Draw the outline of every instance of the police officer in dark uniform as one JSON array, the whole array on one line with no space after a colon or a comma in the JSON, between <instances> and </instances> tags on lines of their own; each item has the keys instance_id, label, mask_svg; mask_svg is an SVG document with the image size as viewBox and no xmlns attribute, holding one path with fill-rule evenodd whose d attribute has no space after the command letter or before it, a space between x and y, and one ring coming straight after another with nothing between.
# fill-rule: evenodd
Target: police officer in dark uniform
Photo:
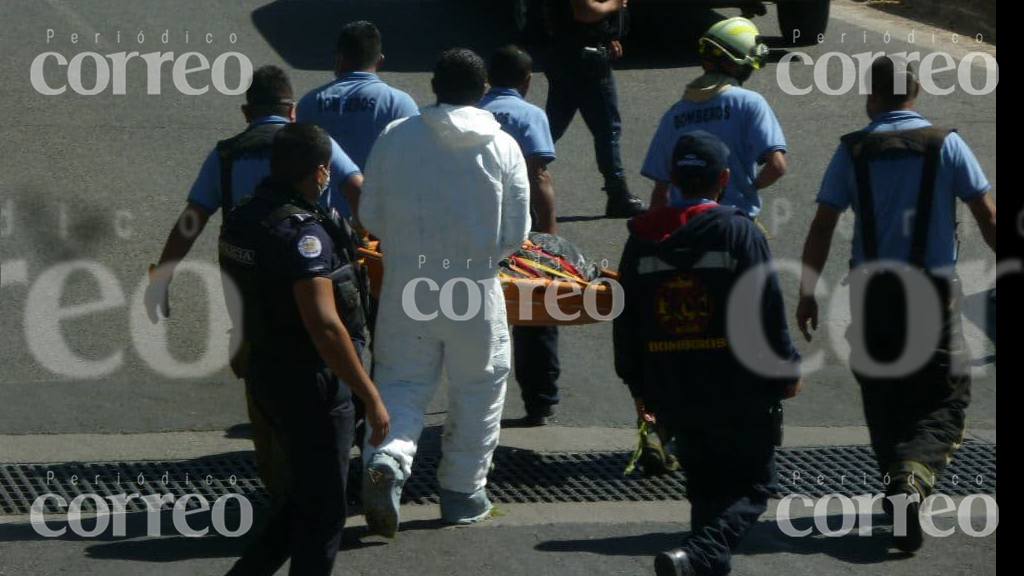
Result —
<instances>
[{"instance_id":1,"label":"police officer in dark uniform","mask_svg":"<svg viewBox=\"0 0 1024 576\"><path fill-rule=\"evenodd\" d=\"M741 210L716 204L728 180L727 147L716 137L702 130L683 134L673 152L672 182L681 192L683 202L651 211L630 221L630 236L621 259L621 283L626 298L623 313L613 321L616 371L630 389L641 417L672 430L692 507L691 534L680 548L661 553L654 562L658 576L729 574L732 551L765 510L774 487L774 446L781 443L781 399L794 396L800 389L799 356L789 337L778 278L770 269L771 256L765 237ZM751 338L750 321L760 319L761 337Z\"/></svg>"},{"instance_id":2,"label":"police officer in dark uniform","mask_svg":"<svg viewBox=\"0 0 1024 576\"><path fill-rule=\"evenodd\" d=\"M256 185L270 173L269 156L273 138L282 127L296 119L292 86L285 72L276 66L268 65L257 69L247 90L242 112L248 124L245 130L220 142L209 152L189 193L186 206L168 235L157 265L150 267L150 283L145 293L145 307L152 322L157 322L159 314L169 318L169 286L172 281L176 265L185 258L213 215L219 210L225 215L245 197L251 195ZM254 402L247 385L245 396L260 477L276 503L286 494L290 482L280 449L273 436L271 427ZM332 142L331 166L333 185L319 200L325 205L347 212L346 198L357 198L362 182L362 176L358 167L337 144ZM234 362L232 367L239 378L243 376ZM231 337L238 338L239 332L234 330Z\"/></svg>"},{"instance_id":3,"label":"police officer in dark uniform","mask_svg":"<svg viewBox=\"0 0 1024 576\"><path fill-rule=\"evenodd\" d=\"M797 321L807 340L819 322L815 288L826 261L840 213L851 207L856 215L850 273L852 325L852 346L850 364L861 390L867 424L887 495L882 504L891 515L898 503L905 511L906 526L894 525L893 545L902 551L913 552L924 543L919 511L963 440L966 409L970 401L971 378L960 316L961 289L956 275L957 245L957 198L968 207L990 249L996 251L996 210L989 183L967 144L952 129L936 127L913 109L921 86L912 63L899 55L879 56L871 65L871 90L865 106L872 123L843 137L824 176L817 200L818 209L805 242ZM907 282L914 278L920 282L917 288ZM933 330L922 330L931 322Z\"/></svg>"},{"instance_id":4,"label":"police officer in dark uniform","mask_svg":"<svg viewBox=\"0 0 1024 576\"><path fill-rule=\"evenodd\" d=\"M220 248L221 266L237 288L242 302L228 303L236 325L243 326L245 356L242 369L257 405L270 419L283 446L293 482L287 499L229 574L272 574L290 557L290 575L331 574L346 518L346 478L354 432L353 393L363 401L372 432L370 443L377 446L389 433L389 417L372 382L364 371L353 339L365 328L365 285L355 260L355 239L348 224L316 203L330 181L331 140L323 130L311 124L290 124L280 129L272 144L269 177L258 186L253 196L230 212L222 230Z\"/></svg>"},{"instance_id":5,"label":"police officer in dark uniform","mask_svg":"<svg viewBox=\"0 0 1024 576\"><path fill-rule=\"evenodd\" d=\"M555 142L563 137L578 109L593 136L597 163L604 180L604 189L607 195L606 216L616 218L630 217L645 211L644 203L629 192L620 153L621 121L611 61L622 57L622 46L618 38L624 33L627 0L545 0L546 21L550 40L549 61L546 70L549 88L546 110Z\"/></svg>"}]
</instances>

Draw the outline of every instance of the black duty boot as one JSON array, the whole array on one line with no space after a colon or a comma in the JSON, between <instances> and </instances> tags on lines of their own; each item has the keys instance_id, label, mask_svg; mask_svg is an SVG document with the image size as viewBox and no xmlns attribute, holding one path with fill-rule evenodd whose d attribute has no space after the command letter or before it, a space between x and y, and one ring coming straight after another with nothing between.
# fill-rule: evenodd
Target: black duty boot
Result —
<instances>
[{"instance_id":1,"label":"black duty boot","mask_svg":"<svg viewBox=\"0 0 1024 576\"><path fill-rule=\"evenodd\" d=\"M693 567L687 554L684 550L677 548L658 554L655 559L655 570L656 576L697 576L697 573Z\"/></svg>"},{"instance_id":2,"label":"black duty boot","mask_svg":"<svg viewBox=\"0 0 1024 576\"><path fill-rule=\"evenodd\" d=\"M535 409L528 409L526 415L522 418L506 420L502 422L502 428L522 428L541 427L546 425L549 419L554 415L554 409L550 406L545 406Z\"/></svg>"},{"instance_id":3,"label":"black duty boot","mask_svg":"<svg viewBox=\"0 0 1024 576\"><path fill-rule=\"evenodd\" d=\"M612 180L606 182L604 189L608 197L605 216L609 218L630 218L645 212L647 208L641 199L631 194L625 180Z\"/></svg>"},{"instance_id":4,"label":"black duty boot","mask_svg":"<svg viewBox=\"0 0 1024 576\"><path fill-rule=\"evenodd\" d=\"M894 518L893 546L902 552L913 553L920 549L923 544L924 535L920 520L920 508L923 501L923 497L916 487L903 483L892 494L904 494L908 497L919 496L917 501L907 501L906 506L906 526L904 535L897 534ZM887 497L885 502L889 502Z\"/></svg>"}]
</instances>

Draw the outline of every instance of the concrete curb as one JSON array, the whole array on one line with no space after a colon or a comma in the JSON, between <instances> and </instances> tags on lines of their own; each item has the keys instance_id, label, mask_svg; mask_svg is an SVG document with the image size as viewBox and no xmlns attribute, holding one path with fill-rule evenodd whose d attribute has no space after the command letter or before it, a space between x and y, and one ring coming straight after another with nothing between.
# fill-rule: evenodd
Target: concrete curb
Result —
<instances>
[{"instance_id":1,"label":"concrete curb","mask_svg":"<svg viewBox=\"0 0 1024 576\"><path fill-rule=\"evenodd\" d=\"M538 526L564 524L678 523L688 526L691 510L690 502L683 500L639 502L547 503L511 504L496 504L495 515L486 521L470 526L445 526L440 529L455 530L510 526ZM402 523L440 521L440 507L435 504L403 504L400 510ZM792 503L789 508L791 519L815 517L815 511L803 503ZM761 520L775 520L778 516L779 499L770 499L767 511L762 515ZM831 499L824 509L826 515L843 514L842 502L837 499ZM0 525L25 523L29 518L24 515L0 516ZM361 514L348 517L346 525L350 527L366 527L365 519ZM47 521L60 521L67 518L63 515L43 514ZM883 514L881 501L875 501L871 507L874 514ZM956 511L937 513L936 517L956 517ZM959 507L966 497L950 497L955 506ZM83 513L83 518L95 517L95 513ZM399 538L403 537L400 530Z\"/></svg>"},{"instance_id":2,"label":"concrete curb","mask_svg":"<svg viewBox=\"0 0 1024 576\"><path fill-rule=\"evenodd\" d=\"M227 438L223 431L181 432L130 434L82 434L0 435L0 463L47 463L125 461L182 460L227 453L252 450L252 442L247 438ZM501 446L539 452L573 452L630 451L636 447L636 430L616 428L546 426L537 428L502 430ZM870 443L866 426L844 427L787 427L784 434L786 447L861 445ZM968 430L968 438L989 443L996 442L995 429ZM422 446L422 453L434 451L430 446Z\"/></svg>"},{"instance_id":3,"label":"concrete curb","mask_svg":"<svg viewBox=\"0 0 1024 576\"><path fill-rule=\"evenodd\" d=\"M996 0L899 0L898 4L908 7L916 12L915 16L921 16L929 19L934 23L953 30L961 30L971 35L982 34L987 42L996 44ZM865 0L866 5L879 4L876 0ZM884 10L884 6L878 6Z\"/></svg>"}]
</instances>

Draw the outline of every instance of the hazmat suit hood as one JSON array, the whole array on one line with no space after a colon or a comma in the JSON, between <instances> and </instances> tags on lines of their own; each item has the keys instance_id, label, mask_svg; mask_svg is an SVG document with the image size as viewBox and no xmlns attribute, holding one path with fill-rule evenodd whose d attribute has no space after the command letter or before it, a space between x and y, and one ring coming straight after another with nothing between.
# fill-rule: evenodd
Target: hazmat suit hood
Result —
<instances>
[{"instance_id":1,"label":"hazmat suit hood","mask_svg":"<svg viewBox=\"0 0 1024 576\"><path fill-rule=\"evenodd\" d=\"M405 284L414 278L429 276L443 285L446 279L457 277L497 280L497 262L520 247L529 229L529 180L521 150L515 140L504 132L491 113L471 106L440 105L423 106L420 115L392 122L377 139L368 158L358 212L362 225L381 240L384 250L385 278L381 292L396 291L398 299Z\"/></svg>"},{"instance_id":2,"label":"hazmat suit hood","mask_svg":"<svg viewBox=\"0 0 1024 576\"><path fill-rule=\"evenodd\" d=\"M424 122L430 129L447 147L458 148L478 146L486 144L495 138L496 134L501 131L501 127L490 112L471 106L457 106L446 104L438 104L420 108L420 114Z\"/></svg>"}]
</instances>

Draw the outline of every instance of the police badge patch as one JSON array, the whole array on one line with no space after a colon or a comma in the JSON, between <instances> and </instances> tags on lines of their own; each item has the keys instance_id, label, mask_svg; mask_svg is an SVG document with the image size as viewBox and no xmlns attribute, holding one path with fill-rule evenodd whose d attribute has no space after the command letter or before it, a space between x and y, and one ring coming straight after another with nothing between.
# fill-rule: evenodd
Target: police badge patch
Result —
<instances>
[{"instance_id":1,"label":"police badge patch","mask_svg":"<svg viewBox=\"0 0 1024 576\"><path fill-rule=\"evenodd\" d=\"M310 235L306 235L299 240L297 245L299 253L303 256L310 259L318 257L322 252L322 246L321 241L317 237Z\"/></svg>"}]
</instances>

